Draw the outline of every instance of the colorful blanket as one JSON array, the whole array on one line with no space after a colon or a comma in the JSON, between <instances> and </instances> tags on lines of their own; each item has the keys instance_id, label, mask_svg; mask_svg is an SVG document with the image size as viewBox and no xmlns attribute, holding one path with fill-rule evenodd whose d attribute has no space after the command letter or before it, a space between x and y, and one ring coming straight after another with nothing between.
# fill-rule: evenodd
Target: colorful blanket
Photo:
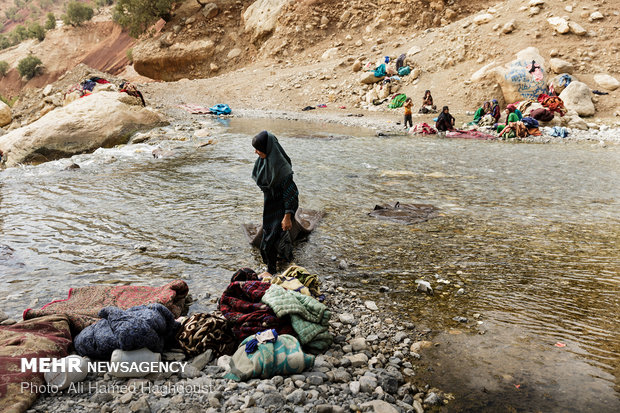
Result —
<instances>
[{"instance_id":1,"label":"colorful blanket","mask_svg":"<svg viewBox=\"0 0 620 413\"><path fill-rule=\"evenodd\" d=\"M551 96L544 94L540 94L537 101L552 112L560 113L560 116L563 116L568 112L564 105L562 99L556 96Z\"/></svg>"},{"instance_id":2,"label":"colorful blanket","mask_svg":"<svg viewBox=\"0 0 620 413\"><path fill-rule=\"evenodd\" d=\"M256 338L255 336L250 336L245 339L232 357L230 362L231 370L224 378L237 381L243 381L255 378L267 379L278 375L285 376L300 373L314 364L314 356L305 354L302 350L298 341L295 337L288 335L279 335L275 343L268 342L259 344L254 352L250 353L246 353L246 343Z\"/></svg>"},{"instance_id":3,"label":"colorful blanket","mask_svg":"<svg viewBox=\"0 0 620 413\"><path fill-rule=\"evenodd\" d=\"M472 139L481 140L493 140L498 138L493 135L482 132L475 130L457 130L455 131L448 131L445 137L450 138Z\"/></svg>"},{"instance_id":4,"label":"colorful blanket","mask_svg":"<svg viewBox=\"0 0 620 413\"><path fill-rule=\"evenodd\" d=\"M292 327L301 343L309 348L322 351L328 348L332 342L332 337L328 330L331 313L324 304L309 296L304 295L294 291L289 291L278 285L272 285L263 296L261 301L269 306L278 317L290 316Z\"/></svg>"},{"instance_id":5,"label":"colorful blanket","mask_svg":"<svg viewBox=\"0 0 620 413\"><path fill-rule=\"evenodd\" d=\"M289 334L293 332L292 328L288 322L277 317L270 307L260 301L271 286L269 282L251 281L244 282L243 281L231 282L222 295L220 300L218 309L231 324L232 331L236 338L240 340L264 330L274 328L280 334Z\"/></svg>"},{"instance_id":6,"label":"colorful blanket","mask_svg":"<svg viewBox=\"0 0 620 413\"><path fill-rule=\"evenodd\" d=\"M62 358L67 356L72 340L68 321L66 317L61 315L50 315L32 320L22 322L7 326L0 326L0 412L11 413L25 412L36 399L38 393L22 387L22 383L28 383L31 387L45 384L43 373L21 372L21 358L29 359L46 357L53 358Z\"/></svg>"},{"instance_id":7,"label":"colorful blanket","mask_svg":"<svg viewBox=\"0 0 620 413\"><path fill-rule=\"evenodd\" d=\"M52 314L61 314L67 316L74 336L87 326L99 321L98 313L102 309L109 306L114 306L124 310L135 306L156 303L164 304L177 318L181 315L185 306L185 298L188 293L188 286L183 280L175 280L161 287L137 286L107 286L95 285L75 288L71 288L67 299L51 301L40 309L25 309L22 319L26 320Z\"/></svg>"},{"instance_id":8,"label":"colorful blanket","mask_svg":"<svg viewBox=\"0 0 620 413\"><path fill-rule=\"evenodd\" d=\"M419 123L410 128L409 133L426 134L436 134L437 130L431 126L426 123Z\"/></svg>"}]
</instances>

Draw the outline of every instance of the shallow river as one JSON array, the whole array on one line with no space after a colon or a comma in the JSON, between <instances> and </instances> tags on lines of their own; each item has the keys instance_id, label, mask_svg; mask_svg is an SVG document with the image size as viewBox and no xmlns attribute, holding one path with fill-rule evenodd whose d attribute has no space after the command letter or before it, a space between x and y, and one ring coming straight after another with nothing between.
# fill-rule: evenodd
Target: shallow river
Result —
<instances>
[{"instance_id":1,"label":"shallow river","mask_svg":"<svg viewBox=\"0 0 620 413\"><path fill-rule=\"evenodd\" d=\"M272 129L292 159L302 207L327 211L320 228L296 251L296 262L390 306L397 315L413 322L439 345L423 352L417 375L455 396L446 411L503 411L620 412L620 148L584 144L542 145L402 137L377 137L365 130L278 121L234 120L215 134L216 144L196 149L196 138L159 143L173 152L168 157L153 159L152 146L140 144L73 157L82 168L64 171L67 160L0 172L0 244L13 248L0 247L0 309L17 318L26 307L39 307L54 298L65 298L68 288L93 283L134 283L158 285L179 277L187 281L194 297L203 300L193 310L208 309L226 285L232 271L242 266L259 267L262 263L241 234L240 223L260 221L262 195L249 176L255 159L249 137L264 128ZM377 220L366 215L376 204L397 202L430 203L441 209L439 218L409 226ZM433 297L415 292L415 279L427 279L436 288ZM191 137L191 130L170 130L171 137ZM349 264L346 272L337 268L343 258ZM391 288L388 293L378 293L379 285Z\"/></svg>"}]
</instances>

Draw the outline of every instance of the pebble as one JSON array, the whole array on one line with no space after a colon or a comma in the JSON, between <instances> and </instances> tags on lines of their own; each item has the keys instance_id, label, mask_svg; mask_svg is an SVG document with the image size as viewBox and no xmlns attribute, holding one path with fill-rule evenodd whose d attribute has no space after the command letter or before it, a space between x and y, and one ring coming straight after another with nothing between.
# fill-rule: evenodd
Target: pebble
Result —
<instances>
[{"instance_id":1,"label":"pebble","mask_svg":"<svg viewBox=\"0 0 620 413\"><path fill-rule=\"evenodd\" d=\"M379 309L374 301L365 301L364 304L366 308L372 311L378 311Z\"/></svg>"}]
</instances>

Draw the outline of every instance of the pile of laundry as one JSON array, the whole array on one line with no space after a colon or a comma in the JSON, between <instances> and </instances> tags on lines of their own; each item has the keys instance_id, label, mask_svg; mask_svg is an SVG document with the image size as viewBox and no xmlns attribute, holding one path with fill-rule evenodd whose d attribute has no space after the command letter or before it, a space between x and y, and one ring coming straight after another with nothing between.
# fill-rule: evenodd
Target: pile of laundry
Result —
<instances>
[{"instance_id":1,"label":"pile of laundry","mask_svg":"<svg viewBox=\"0 0 620 413\"><path fill-rule=\"evenodd\" d=\"M133 97L138 98L143 106L147 106L142 94L135 85L125 81L121 82L118 87L106 79L96 76L92 76L79 83L72 86L65 92L64 96L63 105L66 105L80 98L102 91L113 91L127 94Z\"/></svg>"},{"instance_id":2,"label":"pile of laundry","mask_svg":"<svg viewBox=\"0 0 620 413\"><path fill-rule=\"evenodd\" d=\"M195 313L187 317L180 317L187 309L188 286L183 280L175 280L161 287L133 286L107 286L95 285L70 289L67 299L53 301L39 309L26 309L23 314L24 321L0 328L0 411L24 411L36 400L37 392L20 391L20 383L27 382L36 385L57 384L60 376L31 371L20 372L22 358L80 358L90 360L145 359L159 362L164 351L176 351L190 357L207 354L212 357L232 355L227 379L242 380L300 373L314 364L313 354L328 349L333 340L329 327L331 312L322 302L325 298L321 292L319 278L304 268L293 265L281 274L262 278L249 268L243 268L234 273L218 304L218 310L211 313ZM75 381L85 380L85 375L79 377L67 376ZM64 380L60 389L68 387L72 381ZM73 346L77 355L68 355ZM138 374L120 377L142 377Z\"/></svg>"},{"instance_id":3,"label":"pile of laundry","mask_svg":"<svg viewBox=\"0 0 620 413\"><path fill-rule=\"evenodd\" d=\"M396 59L392 59L387 55L375 63L369 62L362 68L365 73L362 77L361 82L365 84L373 84L372 88L367 92L363 99L369 105L377 106L389 101L389 108L397 108L402 106L406 97L404 94L397 94L401 87L402 77L409 76L412 72L412 68L407 63L407 58L406 54L402 54Z\"/></svg>"}]
</instances>

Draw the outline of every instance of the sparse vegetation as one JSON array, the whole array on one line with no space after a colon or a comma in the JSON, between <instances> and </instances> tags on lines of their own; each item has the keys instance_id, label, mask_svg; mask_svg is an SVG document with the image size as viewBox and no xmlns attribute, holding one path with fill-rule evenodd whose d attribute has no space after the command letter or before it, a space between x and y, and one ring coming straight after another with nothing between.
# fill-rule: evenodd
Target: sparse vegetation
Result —
<instances>
[{"instance_id":1,"label":"sparse vegetation","mask_svg":"<svg viewBox=\"0 0 620 413\"><path fill-rule=\"evenodd\" d=\"M0 77L4 77L8 72L9 68L9 66L8 62L4 61L0 61Z\"/></svg>"},{"instance_id":2,"label":"sparse vegetation","mask_svg":"<svg viewBox=\"0 0 620 413\"><path fill-rule=\"evenodd\" d=\"M10 39L6 36L0 34L0 50L6 49L7 48L11 46L11 44Z\"/></svg>"},{"instance_id":3,"label":"sparse vegetation","mask_svg":"<svg viewBox=\"0 0 620 413\"><path fill-rule=\"evenodd\" d=\"M19 61L17 68L19 74L27 79L31 79L40 73L42 69L42 62L37 56L31 55Z\"/></svg>"},{"instance_id":4,"label":"sparse vegetation","mask_svg":"<svg viewBox=\"0 0 620 413\"><path fill-rule=\"evenodd\" d=\"M7 98L0 94L0 101L4 102L6 104L10 107L11 107L14 105L18 98L18 96L12 97Z\"/></svg>"},{"instance_id":5,"label":"sparse vegetation","mask_svg":"<svg viewBox=\"0 0 620 413\"><path fill-rule=\"evenodd\" d=\"M62 16L62 19L65 24L75 26L79 26L86 21L91 20L94 14L93 8L85 4L75 1L73 1L67 4L67 10L66 14Z\"/></svg>"},{"instance_id":6,"label":"sparse vegetation","mask_svg":"<svg viewBox=\"0 0 620 413\"><path fill-rule=\"evenodd\" d=\"M48 13L47 14L47 19L45 25L45 29L47 30L51 30L56 28L56 19L55 15L51 12L50 12Z\"/></svg>"},{"instance_id":7,"label":"sparse vegetation","mask_svg":"<svg viewBox=\"0 0 620 413\"><path fill-rule=\"evenodd\" d=\"M154 23L157 19L162 18L165 20L170 20L170 13L173 0L153 0L149 1L137 0L118 0L115 9L114 18L120 25L129 30L131 36L136 37L145 32L150 25Z\"/></svg>"},{"instance_id":8,"label":"sparse vegetation","mask_svg":"<svg viewBox=\"0 0 620 413\"><path fill-rule=\"evenodd\" d=\"M133 64L133 48L129 48L128 50L127 48L126 55L128 60L130 64Z\"/></svg>"},{"instance_id":9,"label":"sparse vegetation","mask_svg":"<svg viewBox=\"0 0 620 413\"><path fill-rule=\"evenodd\" d=\"M45 38L45 30L38 22L34 22L29 25L28 29L28 33L29 37L38 39L39 41L43 41Z\"/></svg>"}]
</instances>

